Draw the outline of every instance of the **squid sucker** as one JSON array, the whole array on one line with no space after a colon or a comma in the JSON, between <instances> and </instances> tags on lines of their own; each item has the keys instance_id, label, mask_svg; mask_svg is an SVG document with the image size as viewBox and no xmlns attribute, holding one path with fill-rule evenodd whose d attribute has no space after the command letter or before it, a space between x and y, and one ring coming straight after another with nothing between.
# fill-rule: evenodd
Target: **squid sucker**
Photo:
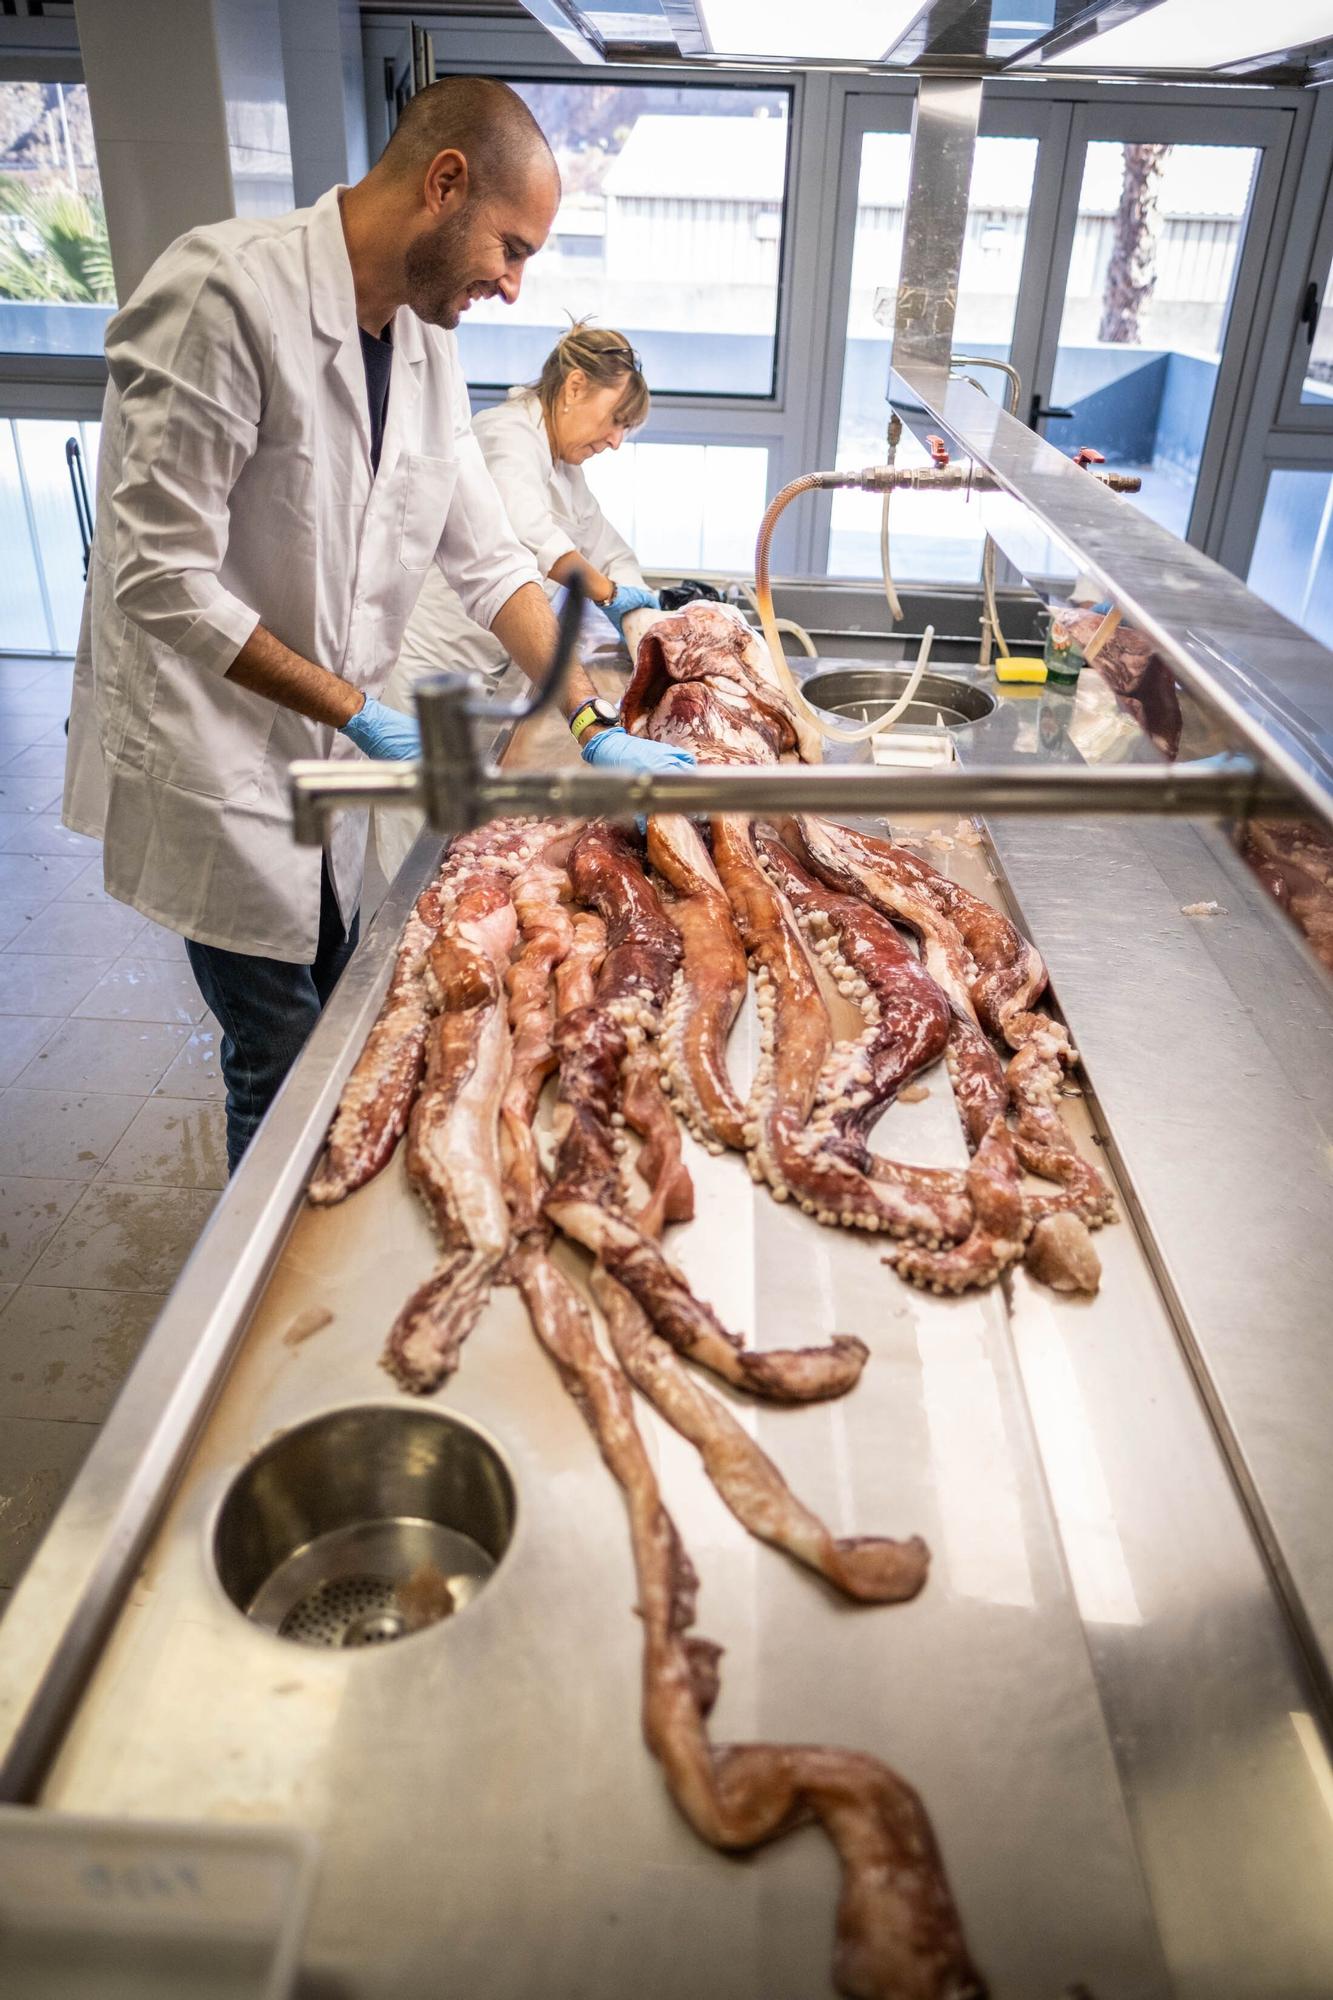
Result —
<instances>
[{"instance_id":1,"label":"squid sucker","mask_svg":"<svg viewBox=\"0 0 1333 2000\"><path fill-rule=\"evenodd\" d=\"M816 1083L813 1124L821 1129L821 1143L838 1150L863 1172L871 1171L872 1156L866 1139L876 1120L906 1082L939 1059L947 1043L951 1015L945 995L888 922L855 897L831 893L810 874L770 828L756 832L756 846L765 871L785 897L816 958L824 963L844 995L862 1009L866 1030L841 1059L836 1048Z\"/></svg>"},{"instance_id":2,"label":"squid sucker","mask_svg":"<svg viewBox=\"0 0 1333 2000\"><path fill-rule=\"evenodd\" d=\"M790 1487L717 1383L779 1405L801 1405L851 1393L871 1358L855 1331L814 1330L824 1344L788 1349L754 1348L697 1295L671 1247L695 1210L690 1160L712 1191L740 1162L698 1165L690 1139L712 1155L741 1154L752 1177L778 1201L814 1220L882 1237L885 1255L863 1257L868 1327L901 1281L946 1297L994 1283L1019 1260L1054 1290L1095 1291L1100 1274L1089 1230L1114 1216L1099 1168L1075 1146L1059 1107L1077 1058L1069 1033L1048 1009L1046 965L1009 917L897 844L813 815L755 824L716 816L706 827L670 814L651 818L644 841L607 823L501 820L456 839L406 925L383 1008L349 1077L309 1194L323 1205L351 1197L397 1155L438 1243L433 1267L397 1314L384 1365L408 1391L424 1394L450 1376L494 1286L512 1285L625 1498L643 1623L642 1730L675 1804L704 1841L726 1853L746 1852L813 1822L834 1847L841 1873L832 1975L852 2000L983 2000L926 1808L908 1783L875 1757L825 1744L713 1743L707 1721L720 1685L718 1648L694 1634L697 1577L662 1498L635 1415L643 1398L691 1447L734 1520L775 1555L833 1589L858 1616L887 1615L927 1587L931 1556L919 1535L836 1533ZM797 713L765 648L736 611L706 603L658 618L642 642L623 710L626 727L689 747L701 762L771 764L819 755L808 715ZM878 1121L919 1078L946 1076L961 1135L957 1169L894 1158L885 1136L912 1129L905 1113ZM758 1063L747 1093L736 1087L728 1048L753 982Z\"/></svg>"}]
</instances>

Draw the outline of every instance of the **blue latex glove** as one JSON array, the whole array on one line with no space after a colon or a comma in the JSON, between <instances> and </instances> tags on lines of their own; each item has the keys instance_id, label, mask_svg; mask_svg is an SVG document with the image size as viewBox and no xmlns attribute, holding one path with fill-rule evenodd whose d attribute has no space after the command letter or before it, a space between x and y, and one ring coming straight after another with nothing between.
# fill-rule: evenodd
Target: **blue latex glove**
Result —
<instances>
[{"instance_id":1,"label":"blue latex glove","mask_svg":"<svg viewBox=\"0 0 1333 2000\"><path fill-rule=\"evenodd\" d=\"M618 585L611 599L598 607L613 625L620 637L624 638L623 619L629 612L640 609L660 609L660 602L656 592L627 585Z\"/></svg>"},{"instance_id":2,"label":"blue latex glove","mask_svg":"<svg viewBox=\"0 0 1333 2000\"><path fill-rule=\"evenodd\" d=\"M651 739L631 734L619 726L599 729L586 737L581 747L582 759L596 766L625 768L651 772L691 768L696 761L690 753L677 747L658 743Z\"/></svg>"},{"instance_id":3,"label":"blue latex glove","mask_svg":"<svg viewBox=\"0 0 1333 2000\"><path fill-rule=\"evenodd\" d=\"M408 760L418 758L422 752L418 725L415 719L367 695L361 709L342 726L341 732L369 757L379 759Z\"/></svg>"}]
</instances>

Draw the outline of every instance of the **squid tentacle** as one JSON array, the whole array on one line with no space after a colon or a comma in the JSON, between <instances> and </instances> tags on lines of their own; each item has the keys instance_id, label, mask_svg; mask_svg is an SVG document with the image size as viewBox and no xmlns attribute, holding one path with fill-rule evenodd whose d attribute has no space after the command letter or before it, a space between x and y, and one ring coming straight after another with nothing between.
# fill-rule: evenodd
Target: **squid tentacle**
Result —
<instances>
[{"instance_id":1,"label":"squid tentacle","mask_svg":"<svg viewBox=\"0 0 1333 2000\"><path fill-rule=\"evenodd\" d=\"M427 1038L425 1080L408 1124L408 1176L431 1214L448 1256L431 1279L412 1296L389 1332L383 1364L406 1387L419 1392L433 1388L456 1367L461 1346L474 1325L510 1243L510 1217L501 1186L499 1108L509 1076L510 1042L504 999L504 977L518 925L508 882L500 875L483 873L470 880L428 954L427 986L435 1012Z\"/></svg>"},{"instance_id":2,"label":"squid tentacle","mask_svg":"<svg viewBox=\"0 0 1333 2000\"><path fill-rule=\"evenodd\" d=\"M809 1132L817 1080L830 1053L833 1033L808 954L782 899L761 866L750 827L743 821L718 819L713 822L714 855L755 970L761 1046L746 1126L752 1176L767 1181L779 1201L791 1195L822 1222L915 1238L933 1247L967 1231L971 1208L957 1200L957 1181L943 1188L872 1180Z\"/></svg>"},{"instance_id":3,"label":"squid tentacle","mask_svg":"<svg viewBox=\"0 0 1333 2000\"><path fill-rule=\"evenodd\" d=\"M710 1151L744 1150L744 1110L727 1071L726 1044L746 992L747 964L726 897L700 834L684 816L660 815L650 819L647 838L649 861L673 892L664 907L682 942L683 961L669 994L661 1029L663 1081L687 1126Z\"/></svg>"},{"instance_id":4,"label":"squid tentacle","mask_svg":"<svg viewBox=\"0 0 1333 2000\"><path fill-rule=\"evenodd\" d=\"M631 1292L665 1340L736 1387L780 1401L810 1401L843 1394L857 1381L869 1352L861 1340L838 1335L824 1348L764 1352L748 1349L693 1292L650 1235L626 1214L618 1157L623 1106L622 1079L626 1055L653 1033L682 949L626 839L595 823L581 836L569 859L574 892L594 905L607 926L607 948L592 1003L560 1019L554 1036L560 1061L557 1159L543 1214L567 1235L593 1253Z\"/></svg>"},{"instance_id":5,"label":"squid tentacle","mask_svg":"<svg viewBox=\"0 0 1333 2000\"><path fill-rule=\"evenodd\" d=\"M594 1278L594 1290L604 1307L612 1346L628 1377L676 1430L695 1445L711 1481L730 1510L751 1533L792 1555L854 1600L870 1603L902 1602L916 1595L924 1585L930 1557L924 1541L915 1536L905 1541L869 1536L834 1538L824 1523L797 1499L774 1464L719 1400L692 1377L665 1343L653 1333L645 1315L623 1287L611 1288Z\"/></svg>"}]
</instances>

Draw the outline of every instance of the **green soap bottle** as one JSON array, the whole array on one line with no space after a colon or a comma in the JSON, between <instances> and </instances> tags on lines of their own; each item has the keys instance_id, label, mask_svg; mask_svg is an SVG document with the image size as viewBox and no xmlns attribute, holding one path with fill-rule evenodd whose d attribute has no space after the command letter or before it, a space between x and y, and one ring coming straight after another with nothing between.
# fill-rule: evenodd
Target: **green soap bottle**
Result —
<instances>
[{"instance_id":1,"label":"green soap bottle","mask_svg":"<svg viewBox=\"0 0 1333 2000\"><path fill-rule=\"evenodd\" d=\"M1052 615L1049 623L1044 654L1047 670L1047 686L1070 690L1076 688L1080 672L1084 664L1084 653L1074 633L1073 622L1057 613Z\"/></svg>"}]
</instances>

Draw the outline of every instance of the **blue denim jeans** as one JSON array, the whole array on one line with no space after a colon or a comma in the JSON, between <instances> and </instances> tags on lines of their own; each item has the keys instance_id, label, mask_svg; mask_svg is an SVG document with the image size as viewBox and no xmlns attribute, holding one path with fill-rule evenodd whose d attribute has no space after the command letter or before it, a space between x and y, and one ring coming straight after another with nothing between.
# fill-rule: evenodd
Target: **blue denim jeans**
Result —
<instances>
[{"instance_id":1,"label":"blue denim jeans","mask_svg":"<svg viewBox=\"0 0 1333 2000\"><path fill-rule=\"evenodd\" d=\"M233 1173L263 1117L309 1035L359 940L359 912L346 931L326 864L322 873L319 935L315 961L307 966L224 950L185 939L186 950L197 985L221 1027L220 1065L226 1088L228 1170Z\"/></svg>"}]
</instances>

